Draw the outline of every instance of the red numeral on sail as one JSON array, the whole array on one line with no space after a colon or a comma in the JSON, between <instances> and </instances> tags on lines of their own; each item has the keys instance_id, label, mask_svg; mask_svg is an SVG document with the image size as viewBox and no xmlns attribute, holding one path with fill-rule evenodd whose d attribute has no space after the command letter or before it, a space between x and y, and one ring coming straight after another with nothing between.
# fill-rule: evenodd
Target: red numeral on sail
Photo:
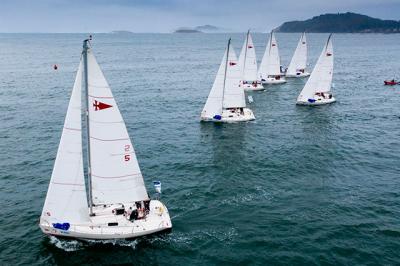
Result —
<instances>
[{"instance_id":1,"label":"red numeral on sail","mask_svg":"<svg viewBox=\"0 0 400 266\"><path fill-rule=\"evenodd\" d=\"M125 150L126 152L130 151L130 145L126 144L128 145L125 145Z\"/></svg>"},{"instance_id":2,"label":"red numeral on sail","mask_svg":"<svg viewBox=\"0 0 400 266\"><path fill-rule=\"evenodd\" d=\"M130 161L130 155L128 154L124 156L124 160L126 161Z\"/></svg>"}]
</instances>

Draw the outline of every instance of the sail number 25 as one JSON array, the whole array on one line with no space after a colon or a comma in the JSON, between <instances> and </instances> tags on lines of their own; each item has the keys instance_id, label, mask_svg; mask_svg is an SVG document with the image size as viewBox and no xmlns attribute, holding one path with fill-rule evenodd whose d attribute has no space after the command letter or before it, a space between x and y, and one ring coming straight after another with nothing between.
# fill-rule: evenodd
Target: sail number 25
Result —
<instances>
[{"instance_id":1,"label":"sail number 25","mask_svg":"<svg viewBox=\"0 0 400 266\"><path fill-rule=\"evenodd\" d=\"M125 154L124 157L124 161L130 161L130 154ZM125 146L125 152L130 152L130 150L131 146L128 144L126 145Z\"/></svg>"}]
</instances>

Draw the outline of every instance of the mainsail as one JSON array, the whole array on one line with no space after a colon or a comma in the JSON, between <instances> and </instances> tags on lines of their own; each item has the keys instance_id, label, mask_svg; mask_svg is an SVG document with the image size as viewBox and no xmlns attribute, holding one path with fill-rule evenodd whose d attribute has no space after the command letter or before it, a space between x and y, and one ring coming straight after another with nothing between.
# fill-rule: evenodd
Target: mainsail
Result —
<instances>
[{"instance_id":1,"label":"mainsail","mask_svg":"<svg viewBox=\"0 0 400 266\"><path fill-rule=\"evenodd\" d=\"M81 107L82 61L81 60L76 77L65 120L62 134L48 190L42 214L42 217L45 217L47 221L56 222L67 222L78 223L87 222L89 218L88 208L83 168L81 120Z\"/></svg>"},{"instance_id":2,"label":"mainsail","mask_svg":"<svg viewBox=\"0 0 400 266\"><path fill-rule=\"evenodd\" d=\"M275 76L277 75L281 75L280 67L281 65L278 47L274 32L271 32L262 61L261 62L259 72L259 76L263 78L266 78L271 75Z\"/></svg>"},{"instance_id":3,"label":"mainsail","mask_svg":"<svg viewBox=\"0 0 400 266\"><path fill-rule=\"evenodd\" d=\"M332 40L330 35L326 44L322 51L322 52L316 64L312 73L300 94L297 101L307 101L308 99L313 97L316 92L330 92L331 88L333 73L333 66L334 60Z\"/></svg>"},{"instance_id":4,"label":"mainsail","mask_svg":"<svg viewBox=\"0 0 400 266\"><path fill-rule=\"evenodd\" d=\"M255 50L253 41L250 32L248 31L245 42L244 42L239 58L239 66L243 81L256 81L257 79L257 63Z\"/></svg>"},{"instance_id":5,"label":"mainsail","mask_svg":"<svg viewBox=\"0 0 400 266\"><path fill-rule=\"evenodd\" d=\"M240 71L239 69L236 55L229 41L229 43L222 60L214 82L202 112L202 117L212 119L216 115L221 115L223 108L245 107L245 97L243 88L239 87L240 77Z\"/></svg>"},{"instance_id":6,"label":"mainsail","mask_svg":"<svg viewBox=\"0 0 400 266\"><path fill-rule=\"evenodd\" d=\"M135 153L124 122L109 86L91 50L89 48L87 52L88 64L88 96L90 140L90 156L92 195L93 205L103 204L124 203L149 199Z\"/></svg>"},{"instance_id":7,"label":"mainsail","mask_svg":"<svg viewBox=\"0 0 400 266\"><path fill-rule=\"evenodd\" d=\"M287 75L291 75L295 76L298 70L305 69L307 64L307 43L305 33L303 33L299 41L294 54L288 67L287 74Z\"/></svg>"}]
</instances>

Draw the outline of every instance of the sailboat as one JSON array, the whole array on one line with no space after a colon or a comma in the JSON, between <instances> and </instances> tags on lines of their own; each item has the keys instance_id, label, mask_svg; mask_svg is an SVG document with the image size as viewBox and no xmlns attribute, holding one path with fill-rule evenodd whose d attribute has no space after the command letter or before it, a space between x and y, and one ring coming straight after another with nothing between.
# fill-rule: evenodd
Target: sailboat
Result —
<instances>
[{"instance_id":1,"label":"sailboat","mask_svg":"<svg viewBox=\"0 0 400 266\"><path fill-rule=\"evenodd\" d=\"M321 54L308 80L303 89L298 97L297 104L304 105L319 105L332 103L336 101L331 92L332 81L333 75L333 67L334 61L333 48L331 34L328 38L327 42L323 49Z\"/></svg>"},{"instance_id":2,"label":"sailboat","mask_svg":"<svg viewBox=\"0 0 400 266\"><path fill-rule=\"evenodd\" d=\"M261 82L257 77L257 63L255 49L253 41L249 30L247 33L245 42L244 42L239 58L239 67L241 72L242 78L241 83L245 91L252 91L265 90Z\"/></svg>"},{"instance_id":3,"label":"sailboat","mask_svg":"<svg viewBox=\"0 0 400 266\"><path fill-rule=\"evenodd\" d=\"M55 236L86 240L128 239L171 230L172 226L170 217L166 206L160 201L149 198L133 147L124 122L110 88L89 46L89 40L84 40L83 50L66 116L59 146L39 225L44 234ZM86 155L87 161L87 190L85 183L82 140L83 135L87 141ZM84 110L86 126L82 135L82 107L81 103L82 85L84 86L85 103Z\"/></svg>"},{"instance_id":4,"label":"sailboat","mask_svg":"<svg viewBox=\"0 0 400 266\"><path fill-rule=\"evenodd\" d=\"M227 47L211 90L201 114L201 121L224 122L237 122L254 120L255 117L252 111L248 108L246 106L244 90L240 83L240 71L236 55L231 44L231 39L229 39Z\"/></svg>"},{"instance_id":5,"label":"sailboat","mask_svg":"<svg viewBox=\"0 0 400 266\"><path fill-rule=\"evenodd\" d=\"M259 72L259 77L261 78L262 84L281 84L286 82L284 76L281 72L281 65L278 46L273 30L270 34L270 37L267 44L265 52L260 65Z\"/></svg>"},{"instance_id":6,"label":"sailboat","mask_svg":"<svg viewBox=\"0 0 400 266\"><path fill-rule=\"evenodd\" d=\"M297 45L296 49L289 65L286 73L286 77L306 77L310 75L310 73L306 71L307 61L307 42L305 33L303 33Z\"/></svg>"}]
</instances>

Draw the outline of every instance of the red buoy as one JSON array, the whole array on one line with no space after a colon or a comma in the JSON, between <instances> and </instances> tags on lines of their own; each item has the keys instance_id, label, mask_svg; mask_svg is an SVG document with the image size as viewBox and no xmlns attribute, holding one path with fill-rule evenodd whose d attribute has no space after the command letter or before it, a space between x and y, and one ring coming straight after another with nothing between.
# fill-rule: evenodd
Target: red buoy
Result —
<instances>
[{"instance_id":1,"label":"red buoy","mask_svg":"<svg viewBox=\"0 0 400 266\"><path fill-rule=\"evenodd\" d=\"M58 68L57 64L54 64L53 68L55 69L53 70L57 70Z\"/></svg>"}]
</instances>

